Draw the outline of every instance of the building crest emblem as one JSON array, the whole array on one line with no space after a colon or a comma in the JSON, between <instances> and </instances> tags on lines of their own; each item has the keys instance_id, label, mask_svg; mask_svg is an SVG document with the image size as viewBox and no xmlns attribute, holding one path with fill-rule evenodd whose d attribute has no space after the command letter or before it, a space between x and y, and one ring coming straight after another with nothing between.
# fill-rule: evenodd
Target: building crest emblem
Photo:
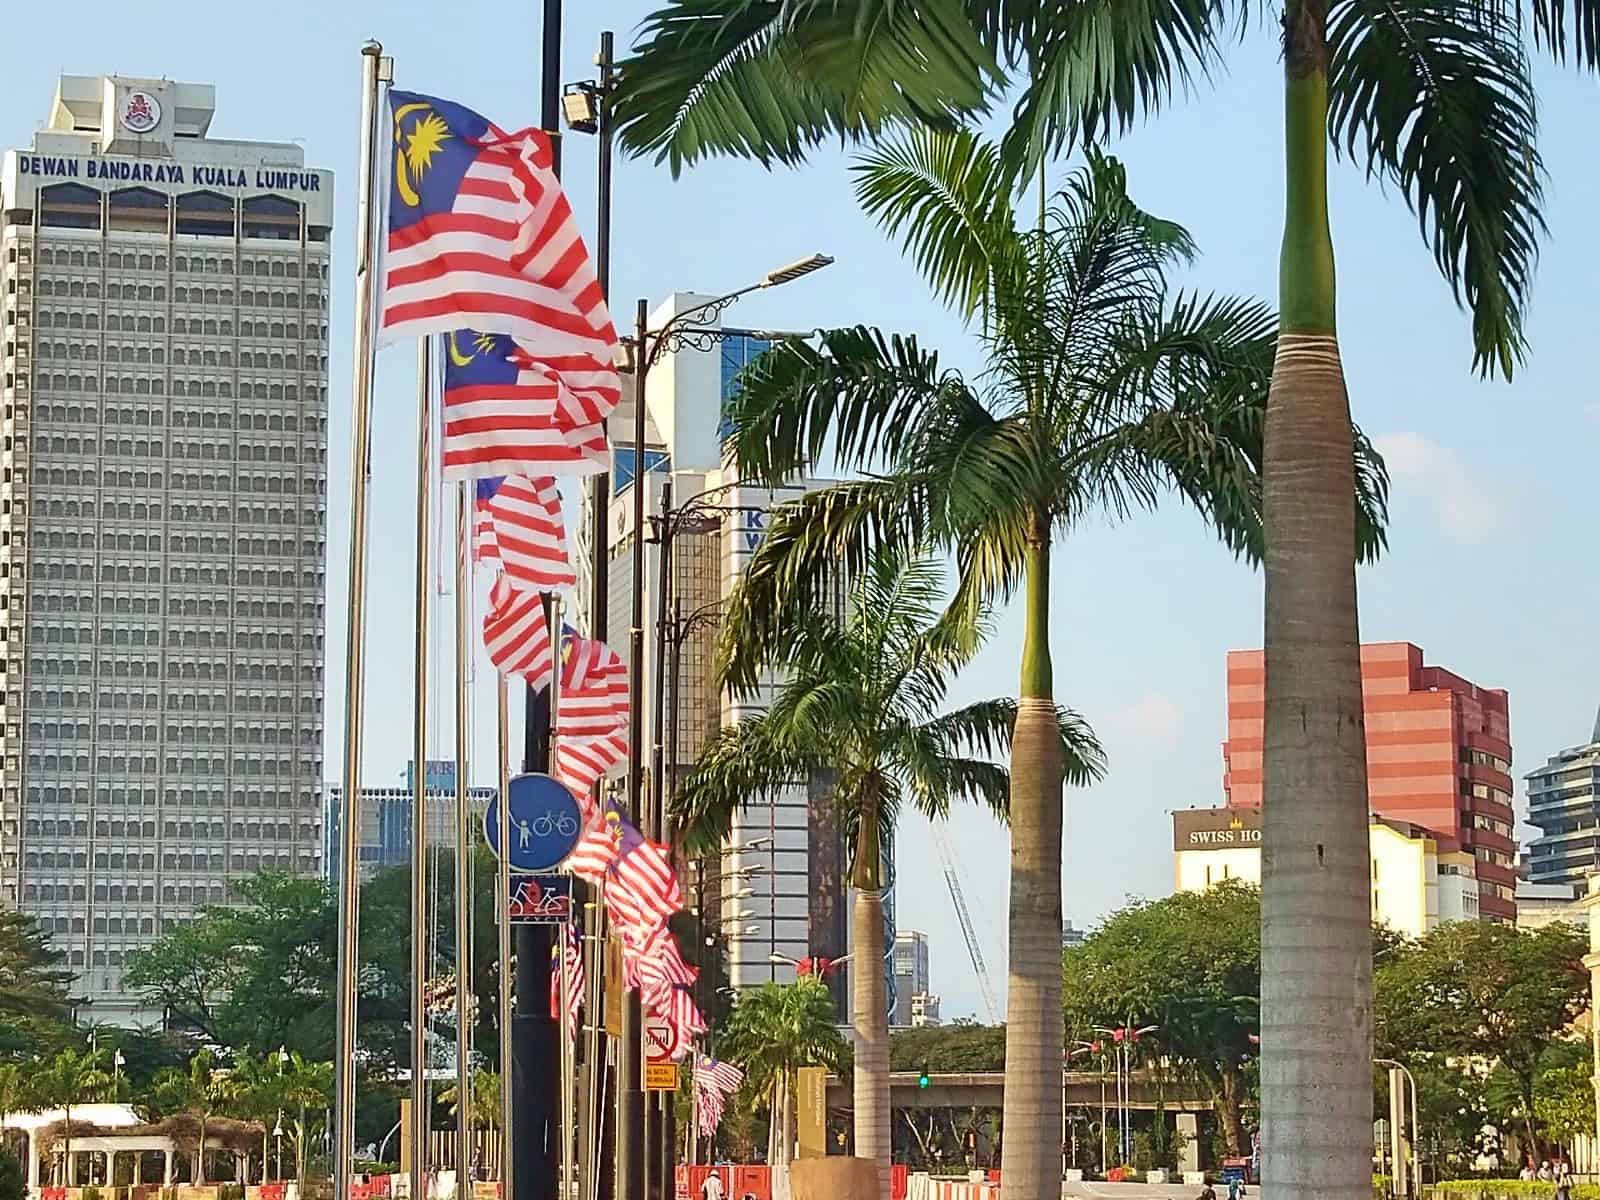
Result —
<instances>
[{"instance_id":1,"label":"building crest emblem","mask_svg":"<svg viewBox=\"0 0 1600 1200\"><path fill-rule=\"evenodd\" d=\"M120 121L124 128L135 134L146 134L155 129L160 122L161 110L159 102L149 92L139 91L131 91L125 97L121 108Z\"/></svg>"}]
</instances>

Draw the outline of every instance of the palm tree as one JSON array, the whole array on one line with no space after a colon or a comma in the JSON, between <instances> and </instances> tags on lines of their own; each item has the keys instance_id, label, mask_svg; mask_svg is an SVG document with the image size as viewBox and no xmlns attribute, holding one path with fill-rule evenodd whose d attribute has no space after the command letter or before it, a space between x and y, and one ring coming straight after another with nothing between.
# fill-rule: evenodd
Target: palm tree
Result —
<instances>
[{"instance_id":1,"label":"palm tree","mask_svg":"<svg viewBox=\"0 0 1600 1200\"><path fill-rule=\"evenodd\" d=\"M690 848L706 850L725 844L736 810L793 780L819 776L833 781L833 803L852 850L852 1023L854 1038L854 1116L857 1154L877 1161L882 1187L889 1187L890 1141L888 1018L883 971L882 847L890 842L899 811L908 802L932 819L944 819L953 800L977 800L1005 819L1009 773L986 756L1008 748L1017 706L1011 699L986 700L941 715L951 678L973 659L981 631L975 624L940 621L944 572L932 559L883 552L866 565L841 611L829 606L807 613L753 668L778 671L785 680L767 711L723 730L706 749L677 801ZM1073 783L1085 783L1101 774L1104 758L1092 734L1075 714L1053 712L1059 754ZM730 619L736 626L749 618L736 595Z\"/></svg>"},{"instance_id":2,"label":"palm tree","mask_svg":"<svg viewBox=\"0 0 1600 1200\"><path fill-rule=\"evenodd\" d=\"M69 1179L72 1150L72 1110L74 1106L101 1100L112 1086L112 1076L104 1068L106 1052L96 1047L81 1052L69 1047L60 1050L53 1058L37 1066L31 1084L33 1103L44 1109L61 1108L64 1118L64 1184Z\"/></svg>"},{"instance_id":3,"label":"palm tree","mask_svg":"<svg viewBox=\"0 0 1600 1200\"><path fill-rule=\"evenodd\" d=\"M989 359L983 377L969 382L915 342L865 328L824 331L820 349L798 339L782 343L747 370L730 414L740 470L776 482L830 453L843 465L878 470L874 476L813 492L783 509L742 578L739 602L725 627L722 648L734 684L752 683L762 647L782 642L839 575L859 575L879 545L938 548L954 555L959 578L948 619L960 622L995 600L1023 591L1021 692L1012 740L1007 1084L1002 1176L1019 1196L1039 1195L1058 1184L1059 1064L1062 1051L1060 934L1063 759L1054 698L1048 607L1053 543L1094 513L1120 518L1174 490L1203 513L1228 546L1255 559L1261 548L1259 464L1274 318L1258 304L1229 298L1167 295L1167 266L1194 253L1187 232L1136 207L1117 161L1092 154L1026 230L1018 230L998 149L968 134L923 134L892 143L864 160L857 177L860 198L892 233L908 229L907 244L940 292L971 314ZM1354 435L1356 510L1369 548L1380 543L1387 480L1364 438Z\"/></svg>"},{"instance_id":4,"label":"palm tree","mask_svg":"<svg viewBox=\"0 0 1600 1200\"><path fill-rule=\"evenodd\" d=\"M199 1131L194 1170L194 1182L199 1185L205 1184L205 1162L207 1146L207 1126L210 1119L218 1114L229 1099L232 1086L227 1074L217 1067L215 1057L209 1049L201 1049L190 1058L187 1068L169 1067L158 1074L154 1081L154 1093L161 1104L193 1115L198 1121Z\"/></svg>"},{"instance_id":5,"label":"palm tree","mask_svg":"<svg viewBox=\"0 0 1600 1200\"><path fill-rule=\"evenodd\" d=\"M314 1114L320 1110L325 1116L332 1099L333 1066L331 1062L308 1062L295 1050L284 1070L284 1102L291 1115L291 1134L296 1160L296 1179L303 1182L306 1178L308 1134L312 1129Z\"/></svg>"},{"instance_id":6,"label":"palm tree","mask_svg":"<svg viewBox=\"0 0 1600 1200\"><path fill-rule=\"evenodd\" d=\"M848 1049L835 1024L836 1016L831 996L825 984L815 977L802 977L792 984L771 983L740 992L718 1044L719 1057L738 1064L745 1073L742 1090L753 1096L766 1095L770 1113L768 1161L776 1166L787 1162L794 1137L795 1115L792 1100L800 1068L820 1065L837 1071L848 1057Z\"/></svg>"},{"instance_id":7,"label":"palm tree","mask_svg":"<svg viewBox=\"0 0 1600 1200\"><path fill-rule=\"evenodd\" d=\"M498 1072L477 1069L472 1072L471 1089L472 1093L470 1115L474 1125L486 1128L498 1128L501 1123L501 1078ZM453 1118L457 1110L457 1085L453 1082L439 1092L438 1100L445 1105Z\"/></svg>"},{"instance_id":8,"label":"palm tree","mask_svg":"<svg viewBox=\"0 0 1600 1200\"><path fill-rule=\"evenodd\" d=\"M1354 568L1366 545L1346 499L1360 481L1345 450L1353 434L1335 327L1334 259L1327 217L1327 141L1402 193L1451 288L1473 311L1474 366L1509 377L1526 352L1522 325L1543 219L1535 107L1523 40L1525 28L1558 59L1600 69L1600 3L1578 0L1284 0L1286 216L1280 267L1281 336L1265 423L1264 486L1266 610L1265 784L1268 796L1263 885L1262 1084L1267 1188L1334 1178L1353 1195L1366 1187L1371 1020L1366 782ZM1013 105L1006 160L1020 172L1081 138L1089 140L1155 112L1214 66L1259 13L1251 0L1196 0L1150 4L1078 0L943 0L845 6L771 0L673 0L645 21L640 52L624 64L617 109L626 145L683 164L716 152L791 163L828 138L870 139L896 121L986 113L1001 95ZM1028 1182L1007 1192L1044 1195L1045 1146L1031 1144ZM1008 1138L1005 1169L1016 1182L1021 1150Z\"/></svg>"},{"instance_id":9,"label":"palm tree","mask_svg":"<svg viewBox=\"0 0 1600 1200\"><path fill-rule=\"evenodd\" d=\"M262 1155L261 1182L266 1182L269 1165L269 1132L275 1125L284 1106L285 1074L281 1052L270 1052L254 1058L246 1049L236 1054L232 1070L219 1083L227 1105L242 1115L262 1124Z\"/></svg>"},{"instance_id":10,"label":"palm tree","mask_svg":"<svg viewBox=\"0 0 1600 1200\"><path fill-rule=\"evenodd\" d=\"M29 1075L25 1074L23 1063L0 1063L0 1125L12 1114L30 1111L36 1089Z\"/></svg>"}]
</instances>

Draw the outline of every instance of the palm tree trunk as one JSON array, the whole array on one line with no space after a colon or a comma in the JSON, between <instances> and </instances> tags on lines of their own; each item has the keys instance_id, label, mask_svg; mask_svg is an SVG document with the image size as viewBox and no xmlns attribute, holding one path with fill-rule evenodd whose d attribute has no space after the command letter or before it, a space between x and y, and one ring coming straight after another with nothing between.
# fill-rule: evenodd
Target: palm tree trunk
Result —
<instances>
[{"instance_id":1,"label":"palm tree trunk","mask_svg":"<svg viewBox=\"0 0 1600 1200\"><path fill-rule=\"evenodd\" d=\"M206 1118L202 1112L199 1122L199 1137L197 1157L196 1185L205 1185Z\"/></svg>"},{"instance_id":2,"label":"palm tree trunk","mask_svg":"<svg viewBox=\"0 0 1600 1200\"><path fill-rule=\"evenodd\" d=\"M71 1103L63 1104L65 1130L64 1131L64 1156L62 1170L62 1186L71 1186L72 1176Z\"/></svg>"},{"instance_id":3,"label":"palm tree trunk","mask_svg":"<svg viewBox=\"0 0 1600 1200\"><path fill-rule=\"evenodd\" d=\"M880 872L879 805L870 784L862 798L852 878L853 895L852 916L851 1024L854 1041L853 1100L856 1156L876 1161L880 1198L890 1195L891 1139L888 1012L884 969L884 927Z\"/></svg>"},{"instance_id":4,"label":"palm tree trunk","mask_svg":"<svg viewBox=\"0 0 1600 1200\"><path fill-rule=\"evenodd\" d=\"M1356 544L1351 420L1336 336L1334 262L1327 215L1327 0L1290 0L1285 16L1287 194L1280 278L1281 326L1265 428L1265 694L1261 1040L1263 1191L1274 1196L1361 1199L1370 1193L1372 1001L1367 791L1355 576Z\"/></svg>"},{"instance_id":5,"label":"palm tree trunk","mask_svg":"<svg viewBox=\"0 0 1600 1200\"><path fill-rule=\"evenodd\" d=\"M1054 700L1049 640L1049 524L1042 514L1036 517L1026 564L1025 629L1020 697L1011 755L1011 842L1008 987L1001 1185L1003 1200L1060 1200L1059 1144L1063 1113L1060 1077L1064 1041L1061 948L1062 910L1061 876L1063 759Z\"/></svg>"}]
</instances>

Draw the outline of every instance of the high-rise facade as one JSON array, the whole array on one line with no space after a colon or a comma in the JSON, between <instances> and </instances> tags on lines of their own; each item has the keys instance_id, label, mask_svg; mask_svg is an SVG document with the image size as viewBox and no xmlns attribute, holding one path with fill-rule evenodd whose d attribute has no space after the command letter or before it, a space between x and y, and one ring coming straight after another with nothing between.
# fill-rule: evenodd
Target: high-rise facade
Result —
<instances>
[{"instance_id":1,"label":"high-rise facade","mask_svg":"<svg viewBox=\"0 0 1600 1200\"><path fill-rule=\"evenodd\" d=\"M1600 713L1597 713L1591 740L1588 744L1563 750L1526 776L1528 787L1529 821L1543 832L1528 847L1528 877L1532 883L1578 883L1600 865L1600 761Z\"/></svg>"},{"instance_id":2,"label":"high-rise facade","mask_svg":"<svg viewBox=\"0 0 1600 1200\"><path fill-rule=\"evenodd\" d=\"M1445 669L1425 664L1422 649L1407 642L1367 644L1360 648L1367 755L1369 809L1380 817L1414 824L1459 844L1473 856L1481 918L1506 922L1515 921L1516 846L1513 816L1508 696L1505 690L1480 687ZM1224 790L1230 807L1260 807L1262 800L1264 669L1261 651L1235 651L1227 657L1227 741L1224 746Z\"/></svg>"},{"instance_id":3,"label":"high-rise facade","mask_svg":"<svg viewBox=\"0 0 1600 1200\"><path fill-rule=\"evenodd\" d=\"M606 525L609 541L606 641L626 659L632 618L633 488L644 478L646 516L659 516L662 481L671 478L676 509L695 499L697 520L676 522L671 551L673 605L662 659L666 716L660 736L667 783L684 776L715 732L765 707L778 680L769 677L754 697L736 700L721 691L714 672L715 635L721 607L759 545L772 508L816 485L808 480L780 490L744 484L724 458L725 409L741 369L770 345L769 334L720 327L715 334L669 350L652 366L647 382L646 443L642 473L634 460L632 383L610 424L614 461ZM718 925L728 950L730 981L738 987L794 978L794 963L807 956L842 957L848 952L845 849L826 778L796 781L752 802L737 815L721 857L690 864L685 880L685 904ZM659 544L649 544L645 553L645 654L643 703L646 765L652 760L660 565ZM651 315L652 330L710 298L677 292ZM580 577L588 571L591 520L586 503L578 528ZM837 1000L844 1001L851 962L829 976ZM578 617L587 625L588 579L580 578Z\"/></svg>"},{"instance_id":4,"label":"high-rise facade","mask_svg":"<svg viewBox=\"0 0 1600 1200\"><path fill-rule=\"evenodd\" d=\"M895 984L894 1009L890 1019L891 1025L899 1027L938 1023L938 1000L934 997L931 1012L932 1020L915 1020L917 1016L923 1014L931 991L929 940L926 933L918 930L907 930L896 933L892 950L892 964Z\"/></svg>"},{"instance_id":5,"label":"high-rise facade","mask_svg":"<svg viewBox=\"0 0 1600 1200\"><path fill-rule=\"evenodd\" d=\"M143 1018L121 981L128 954L227 896L228 881L265 868L320 875L326 509L328 268L334 192L331 172L306 168L299 145L210 139L215 94L212 86L123 77L63 76L33 145L6 152L0 175L0 310L3 314L3 473L0 477L0 611L4 618L3 757L0 764L0 898L38 917L65 953L96 1021Z\"/></svg>"},{"instance_id":6,"label":"high-rise facade","mask_svg":"<svg viewBox=\"0 0 1600 1200\"><path fill-rule=\"evenodd\" d=\"M359 879L364 883L385 868L410 865L415 806L413 764L408 762L406 783L389 786L362 786L360 802L360 843L357 849ZM456 773L454 761L429 760L425 770L426 836L429 851L443 851L447 858L454 857L456 842ZM325 785L324 851L324 878L335 891L340 886L342 858L339 849L342 825L342 783L330 782ZM471 827L476 837L487 808L498 790L491 787L469 787L468 796L473 818Z\"/></svg>"}]
</instances>

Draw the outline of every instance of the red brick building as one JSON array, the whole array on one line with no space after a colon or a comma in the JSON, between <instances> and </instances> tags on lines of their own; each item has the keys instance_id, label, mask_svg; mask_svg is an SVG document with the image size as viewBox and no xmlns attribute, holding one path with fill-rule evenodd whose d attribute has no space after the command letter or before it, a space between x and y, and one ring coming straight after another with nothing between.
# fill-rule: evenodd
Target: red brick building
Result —
<instances>
[{"instance_id":1,"label":"red brick building","mask_svg":"<svg viewBox=\"0 0 1600 1200\"><path fill-rule=\"evenodd\" d=\"M1361 658L1370 810L1385 818L1415 823L1462 844L1473 853L1479 884L1479 911L1485 919L1513 921L1516 858L1507 691L1480 687L1440 667L1425 665L1421 648L1404 642L1362 645ZM1259 807L1262 802L1264 672L1262 651L1233 651L1227 657L1227 740L1223 745L1225 802L1230 806Z\"/></svg>"}]
</instances>

